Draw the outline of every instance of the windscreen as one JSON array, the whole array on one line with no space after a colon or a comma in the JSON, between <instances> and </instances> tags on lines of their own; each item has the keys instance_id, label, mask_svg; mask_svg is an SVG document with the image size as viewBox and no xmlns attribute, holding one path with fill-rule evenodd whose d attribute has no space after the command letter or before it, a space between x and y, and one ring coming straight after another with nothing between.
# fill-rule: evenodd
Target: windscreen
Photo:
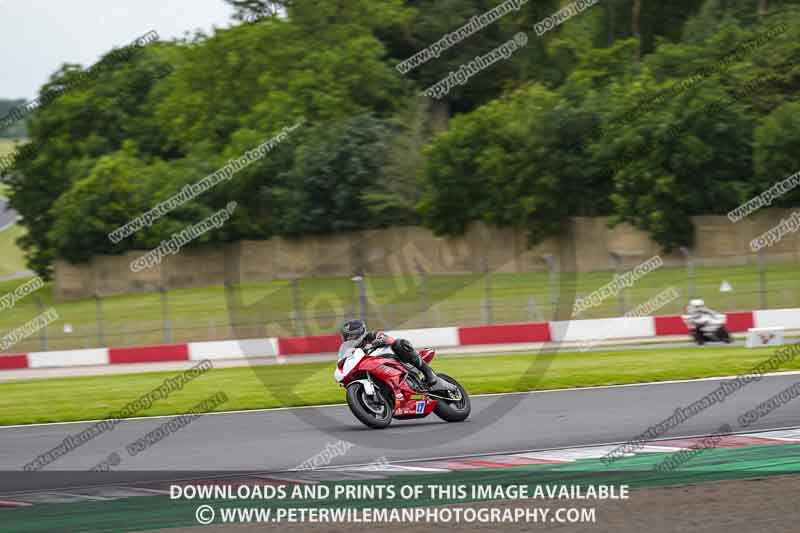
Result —
<instances>
[{"instance_id":1,"label":"windscreen","mask_svg":"<svg viewBox=\"0 0 800 533\"><path fill-rule=\"evenodd\" d=\"M358 340L351 340L349 341L343 342L340 346L338 354L338 359L345 357L350 353L352 349L356 347Z\"/></svg>"}]
</instances>

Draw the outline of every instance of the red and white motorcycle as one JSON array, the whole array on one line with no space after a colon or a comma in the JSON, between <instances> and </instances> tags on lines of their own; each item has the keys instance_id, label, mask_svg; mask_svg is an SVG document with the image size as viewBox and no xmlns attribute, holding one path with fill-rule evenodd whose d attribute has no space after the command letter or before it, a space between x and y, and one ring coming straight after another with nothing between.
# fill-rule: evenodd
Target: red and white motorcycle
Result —
<instances>
[{"instance_id":1,"label":"red and white motorcycle","mask_svg":"<svg viewBox=\"0 0 800 533\"><path fill-rule=\"evenodd\" d=\"M436 386L429 390L423 385L424 377L419 370L397 358L390 346L381 347L368 354L356 345L357 341L349 341L341 344L334 376L337 382L347 390L346 397L349 408L360 421L369 427L379 429L387 427L393 419L404 419L423 418L433 413L448 422L459 422L465 420L471 412L470 398L465 390L454 378L437 372L440 382L448 384L445 391ZM427 364L435 357L435 350L423 349L418 353Z\"/></svg>"}]
</instances>

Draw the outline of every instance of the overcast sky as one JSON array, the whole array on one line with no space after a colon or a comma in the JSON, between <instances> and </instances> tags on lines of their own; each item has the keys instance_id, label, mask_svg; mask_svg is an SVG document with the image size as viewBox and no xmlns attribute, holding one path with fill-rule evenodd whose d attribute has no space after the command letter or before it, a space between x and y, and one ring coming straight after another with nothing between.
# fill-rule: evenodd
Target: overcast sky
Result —
<instances>
[{"instance_id":1,"label":"overcast sky","mask_svg":"<svg viewBox=\"0 0 800 533\"><path fill-rule=\"evenodd\" d=\"M121 47L152 30L157 31L162 41L184 36L185 31L192 33L198 28L209 34L213 27L226 27L231 24L232 8L222 0L0 0L0 98L23 98L29 101L37 96L39 87L64 63L78 63L86 67L94 63L105 53L115 47Z\"/></svg>"}]
</instances>

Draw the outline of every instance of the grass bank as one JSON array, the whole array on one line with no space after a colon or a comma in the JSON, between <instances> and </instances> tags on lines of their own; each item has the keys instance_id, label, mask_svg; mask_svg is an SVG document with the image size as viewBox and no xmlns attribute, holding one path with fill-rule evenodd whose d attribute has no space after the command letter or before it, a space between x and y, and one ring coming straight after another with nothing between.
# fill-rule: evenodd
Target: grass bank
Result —
<instances>
[{"instance_id":1,"label":"grass bank","mask_svg":"<svg viewBox=\"0 0 800 533\"><path fill-rule=\"evenodd\" d=\"M455 376L473 394L581 387L732 375L745 372L775 353L771 348L747 349L740 347L723 346L719 347L571 352L557 354L541 379L537 378L535 363L545 357L537 354L507 355L487 357L450 357L434 360L434 368ZM225 392L230 399L223 410L243 410L292 406L343 403L344 395L333 379L333 362L214 369L192 381L185 388L154 404L138 416L180 414L219 391ZM175 371L137 374L29 380L0 384L0 425L101 419L158 386L164 379L175 376ZM782 369L800 369L800 360L786 362Z\"/></svg>"}]
</instances>

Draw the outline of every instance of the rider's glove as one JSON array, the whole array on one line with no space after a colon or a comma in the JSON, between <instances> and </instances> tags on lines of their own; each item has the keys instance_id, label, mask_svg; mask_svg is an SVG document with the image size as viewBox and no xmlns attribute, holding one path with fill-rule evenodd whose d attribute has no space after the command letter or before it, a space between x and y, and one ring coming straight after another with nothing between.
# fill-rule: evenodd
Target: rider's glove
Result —
<instances>
[{"instance_id":1,"label":"rider's glove","mask_svg":"<svg viewBox=\"0 0 800 533\"><path fill-rule=\"evenodd\" d=\"M375 348L387 345L389 337L384 333L380 332L371 343L374 348L375 346Z\"/></svg>"}]
</instances>

